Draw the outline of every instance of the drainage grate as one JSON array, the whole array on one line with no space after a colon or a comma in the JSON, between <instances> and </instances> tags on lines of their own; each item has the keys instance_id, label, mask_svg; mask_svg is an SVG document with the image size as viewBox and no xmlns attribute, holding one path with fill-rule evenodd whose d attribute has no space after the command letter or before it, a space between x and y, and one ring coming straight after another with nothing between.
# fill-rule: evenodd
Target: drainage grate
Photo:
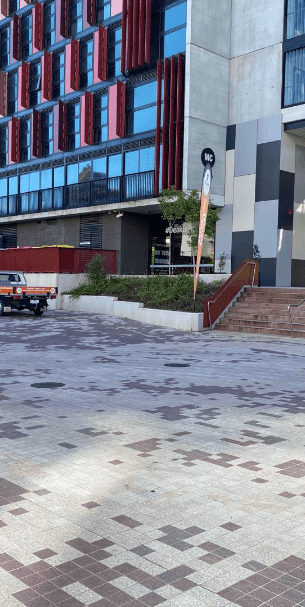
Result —
<instances>
[{"instance_id":1,"label":"drainage grate","mask_svg":"<svg viewBox=\"0 0 305 607\"><path fill-rule=\"evenodd\" d=\"M164 366L169 367L189 367L190 365L191 364L175 363L168 363L164 364Z\"/></svg>"},{"instance_id":2,"label":"drainage grate","mask_svg":"<svg viewBox=\"0 0 305 607\"><path fill-rule=\"evenodd\" d=\"M31 387L40 388L54 388L61 387L65 385L64 383L49 382L46 382L42 383L37 383L31 384Z\"/></svg>"}]
</instances>

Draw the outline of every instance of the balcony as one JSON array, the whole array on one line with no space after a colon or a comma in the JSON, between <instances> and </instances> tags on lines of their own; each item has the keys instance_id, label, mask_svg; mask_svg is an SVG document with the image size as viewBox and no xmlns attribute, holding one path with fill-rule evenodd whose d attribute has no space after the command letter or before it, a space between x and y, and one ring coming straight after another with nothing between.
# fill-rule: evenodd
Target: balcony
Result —
<instances>
[{"instance_id":1,"label":"balcony","mask_svg":"<svg viewBox=\"0 0 305 607\"><path fill-rule=\"evenodd\" d=\"M78 183L72 185L26 193L13 195L0 198L0 216L2 217L68 209L113 204L124 202L154 198L154 171L149 171L131 175Z\"/></svg>"}]
</instances>

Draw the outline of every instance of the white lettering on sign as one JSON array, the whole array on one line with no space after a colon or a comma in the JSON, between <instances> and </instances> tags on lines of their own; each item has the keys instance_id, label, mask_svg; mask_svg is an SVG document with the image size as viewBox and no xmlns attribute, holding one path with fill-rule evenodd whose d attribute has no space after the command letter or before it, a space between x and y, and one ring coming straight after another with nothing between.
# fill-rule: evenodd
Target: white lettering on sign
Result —
<instances>
[{"instance_id":1,"label":"white lettering on sign","mask_svg":"<svg viewBox=\"0 0 305 607\"><path fill-rule=\"evenodd\" d=\"M213 162L213 158L212 154L205 153L205 161L210 163Z\"/></svg>"},{"instance_id":2,"label":"white lettering on sign","mask_svg":"<svg viewBox=\"0 0 305 607\"><path fill-rule=\"evenodd\" d=\"M203 187L205 196L207 196L209 194L211 183L211 171L208 169L207 169L204 176Z\"/></svg>"},{"instance_id":3,"label":"white lettering on sign","mask_svg":"<svg viewBox=\"0 0 305 607\"><path fill-rule=\"evenodd\" d=\"M183 231L183 230L182 226L177 226L179 227L171 227L173 228L167 227L165 230L165 231L167 234L172 233L182 233Z\"/></svg>"}]
</instances>

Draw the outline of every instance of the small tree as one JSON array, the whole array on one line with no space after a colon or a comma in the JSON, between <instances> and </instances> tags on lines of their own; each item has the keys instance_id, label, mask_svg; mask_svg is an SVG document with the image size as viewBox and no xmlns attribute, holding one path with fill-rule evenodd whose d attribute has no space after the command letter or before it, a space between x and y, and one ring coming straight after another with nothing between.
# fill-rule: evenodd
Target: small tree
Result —
<instances>
[{"instance_id":1,"label":"small tree","mask_svg":"<svg viewBox=\"0 0 305 607\"><path fill-rule=\"evenodd\" d=\"M106 277L105 263L106 259L101 256L100 254L96 254L86 265L86 273L89 283L96 284L102 282Z\"/></svg>"},{"instance_id":2,"label":"small tree","mask_svg":"<svg viewBox=\"0 0 305 607\"><path fill-rule=\"evenodd\" d=\"M260 260L261 258L261 257L258 245L257 244L253 244L252 254L252 258L255 260Z\"/></svg>"},{"instance_id":3,"label":"small tree","mask_svg":"<svg viewBox=\"0 0 305 607\"><path fill-rule=\"evenodd\" d=\"M160 208L162 211L163 218L171 222L182 218L186 223L191 223L193 227L188 232L189 239L188 243L192 251L196 251L198 240L198 230L199 226L201 201L197 191L193 190L188 194L181 190L175 191L174 186L170 188L163 190L161 195L158 200ZM213 237L214 235L216 221L219 219L220 208L212 209L209 205L207 216L205 234L208 237Z\"/></svg>"},{"instance_id":4,"label":"small tree","mask_svg":"<svg viewBox=\"0 0 305 607\"><path fill-rule=\"evenodd\" d=\"M218 262L218 271L221 273L225 272L224 271L226 260L228 256L228 254L224 251L220 254Z\"/></svg>"}]
</instances>

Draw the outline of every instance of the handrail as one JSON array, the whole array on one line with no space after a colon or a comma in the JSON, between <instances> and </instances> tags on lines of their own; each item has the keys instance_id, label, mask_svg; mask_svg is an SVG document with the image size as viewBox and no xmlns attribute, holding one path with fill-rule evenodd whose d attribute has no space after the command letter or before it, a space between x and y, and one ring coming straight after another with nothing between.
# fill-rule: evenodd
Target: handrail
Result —
<instances>
[{"instance_id":1,"label":"handrail","mask_svg":"<svg viewBox=\"0 0 305 607\"><path fill-rule=\"evenodd\" d=\"M291 317L291 311L290 311L292 307L298 307L304 303L305 301L305 299L303 299L297 304L289 304L287 307L288 314L289 318L290 325L292 337L294 336L293 329L293 325Z\"/></svg>"},{"instance_id":2,"label":"handrail","mask_svg":"<svg viewBox=\"0 0 305 607\"><path fill-rule=\"evenodd\" d=\"M258 260L244 260L231 276L218 290L213 297L204 300L204 327L209 328L215 322L233 299L234 299L243 286L252 286L258 282ZM220 305L219 310L214 313L214 317L211 321L211 304L215 304L220 297L223 297L223 301ZM250 277L247 272L245 277L241 279L239 277L242 272L248 267L246 266L253 266L253 267ZM230 288L231 286L231 293L227 292L224 296L224 292Z\"/></svg>"}]
</instances>

